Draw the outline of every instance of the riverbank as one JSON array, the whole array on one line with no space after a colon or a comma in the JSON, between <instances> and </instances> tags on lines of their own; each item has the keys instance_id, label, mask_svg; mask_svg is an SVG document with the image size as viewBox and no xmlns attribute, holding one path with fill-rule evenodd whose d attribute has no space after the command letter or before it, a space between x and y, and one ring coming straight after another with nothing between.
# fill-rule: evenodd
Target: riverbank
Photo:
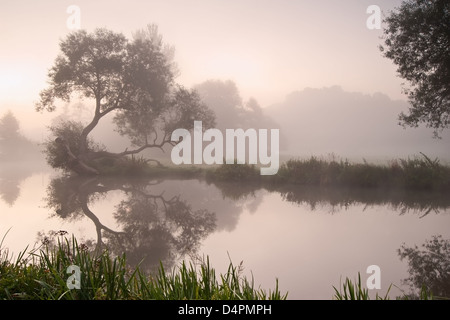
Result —
<instances>
[{"instance_id":1,"label":"riverbank","mask_svg":"<svg viewBox=\"0 0 450 320\"><path fill-rule=\"evenodd\" d=\"M260 175L259 166L244 164L227 164L212 166L196 166L152 165L146 160L142 158L130 158L117 163L100 163L96 167L104 176L145 176L152 177L203 178L210 182L241 182L252 183L271 188L277 188L284 185L290 185L320 187L329 187L374 188L431 191L450 191L450 166L442 164L437 158L433 160L423 154L408 159L394 159L384 164L376 164L365 161L361 162L350 162L349 160L333 158L329 159L313 156L306 159L291 159L281 164L277 174L264 176Z\"/></svg>"},{"instance_id":2,"label":"riverbank","mask_svg":"<svg viewBox=\"0 0 450 320\"><path fill-rule=\"evenodd\" d=\"M106 249L100 252L94 252L85 244L79 244L75 237L69 238L63 237L64 233L62 230L55 246L50 242L44 242L37 248L31 250L25 249L14 259L9 257L7 249L2 248L0 243L0 300L24 300L177 300L283 300L287 298L287 293L280 292L277 279L274 290L266 290L254 287L254 279L248 279L242 275L242 265L235 266L231 261L226 273L218 275L210 263L209 258L198 264L188 263L184 261L172 271L165 270L161 263L158 272L151 274L146 274L139 266L133 267L129 266L125 255L119 256L114 256Z\"/></svg>"}]
</instances>

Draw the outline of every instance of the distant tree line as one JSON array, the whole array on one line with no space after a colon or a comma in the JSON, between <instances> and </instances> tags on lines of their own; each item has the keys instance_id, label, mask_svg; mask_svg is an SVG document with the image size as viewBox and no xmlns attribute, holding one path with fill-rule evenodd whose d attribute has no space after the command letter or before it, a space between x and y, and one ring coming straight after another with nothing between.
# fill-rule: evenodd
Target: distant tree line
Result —
<instances>
[{"instance_id":1,"label":"distant tree line","mask_svg":"<svg viewBox=\"0 0 450 320\"><path fill-rule=\"evenodd\" d=\"M29 155L38 155L38 145L27 138L21 133L19 121L17 119L11 111L7 111L0 119L0 161L6 161L29 160Z\"/></svg>"}]
</instances>

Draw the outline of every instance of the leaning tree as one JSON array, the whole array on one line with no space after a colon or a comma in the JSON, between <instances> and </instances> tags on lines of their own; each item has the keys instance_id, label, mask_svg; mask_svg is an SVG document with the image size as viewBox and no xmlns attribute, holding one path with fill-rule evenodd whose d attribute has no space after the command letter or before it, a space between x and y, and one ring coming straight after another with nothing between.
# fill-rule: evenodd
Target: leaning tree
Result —
<instances>
[{"instance_id":1,"label":"leaning tree","mask_svg":"<svg viewBox=\"0 0 450 320\"><path fill-rule=\"evenodd\" d=\"M171 140L171 133L178 128L192 128L194 120L201 120L205 129L214 125L215 117L213 112L205 106L195 91L184 88L175 82L177 72L173 57L173 47L165 45L156 25L149 25L146 29L136 32L130 40L122 34L100 28L91 33L81 30L69 34L60 44L60 52L48 74L49 86L40 93L40 99L36 106L37 111L54 111L58 100L68 102L77 97L85 100L93 106L93 116L89 123L84 124L73 121L66 121L50 127L55 139L48 142L46 146L47 159L53 167L74 171L81 174L99 174L95 164L100 159L109 158L118 159L139 153L148 148L162 148L167 145L175 145ZM118 133L130 139L132 149L116 153L110 152L96 144L89 135L104 117L113 113Z\"/></svg>"}]
</instances>

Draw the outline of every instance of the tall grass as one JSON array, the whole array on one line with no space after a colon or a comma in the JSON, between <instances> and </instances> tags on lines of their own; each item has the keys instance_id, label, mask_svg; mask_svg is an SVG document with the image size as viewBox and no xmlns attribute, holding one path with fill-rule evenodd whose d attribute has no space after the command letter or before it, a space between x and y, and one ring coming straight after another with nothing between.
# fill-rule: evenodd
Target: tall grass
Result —
<instances>
[{"instance_id":1,"label":"tall grass","mask_svg":"<svg viewBox=\"0 0 450 320\"><path fill-rule=\"evenodd\" d=\"M273 180L275 183L281 182L301 185L324 186L322 187L335 186L341 186L363 188L397 188L419 190L450 190L450 167L440 164L438 159L432 160L422 153L421 156L412 158L395 160L386 165L379 165L371 164L366 161L362 163L351 163L346 160L327 160L314 157L304 160L289 160L280 167L278 174Z\"/></svg>"},{"instance_id":2,"label":"tall grass","mask_svg":"<svg viewBox=\"0 0 450 320\"><path fill-rule=\"evenodd\" d=\"M371 300L368 289L363 287L361 281L361 277L359 272L358 277L354 281L348 278L346 278L344 282L340 284L339 288L333 287L335 293L333 297L334 300ZM418 295L408 294L396 286L401 291L403 295L395 297L396 300L432 300L436 299L443 300L449 300L449 298L443 297L436 297L427 286L423 285L420 290ZM389 293L393 285L392 283L388 289L385 295L381 296L377 292L374 298L376 300L390 300Z\"/></svg>"},{"instance_id":3,"label":"tall grass","mask_svg":"<svg viewBox=\"0 0 450 320\"><path fill-rule=\"evenodd\" d=\"M340 285L339 289L333 286L335 292L334 299L339 300L370 300L369 290L366 288L364 288L361 282L361 277L359 272L358 277L356 281L354 282L347 277L344 283ZM389 294L392 284L388 289L385 296L381 296L377 293L375 297L376 300L388 300L389 298L388 294Z\"/></svg>"},{"instance_id":4,"label":"tall grass","mask_svg":"<svg viewBox=\"0 0 450 320\"><path fill-rule=\"evenodd\" d=\"M170 272L166 271L161 263L157 273L148 275L141 271L139 266L132 268L128 266L125 255L119 256L113 256L110 252L106 251L96 254L89 252L84 245L79 245L76 239L72 237L59 240L55 248L45 244L38 248L27 252L28 248L20 253L16 259L12 259L6 250L0 251L0 299L71 300L79 299L92 300L116 300L123 299L132 300L151 299L164 300L201 299L212 300L271 299L275 300L287 298L287 294L281 294L277 282L274 290L266 291L260 288L255 288L253 279L249 280L241 275L240 268L235 266L230 262L227 272L217 277L215 270L211 266L208 257L199 267L191 263L182 262L179 267ZM69 265L77 265L81 271L80 289L68 289L67 280L70 275L66 273Z\"/></svg>"}]
</instances>

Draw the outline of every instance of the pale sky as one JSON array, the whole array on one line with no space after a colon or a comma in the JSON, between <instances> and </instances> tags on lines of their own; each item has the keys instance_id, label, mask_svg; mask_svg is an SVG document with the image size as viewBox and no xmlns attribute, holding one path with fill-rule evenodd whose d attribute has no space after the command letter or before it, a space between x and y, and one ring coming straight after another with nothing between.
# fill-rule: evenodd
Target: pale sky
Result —
<instances>
[{"instance_id":1,"label":"pale sky","mask_svg":"<svg viewBox=\"0 0 450 320\"><path fill-rule=\"evenodd\" d=\"M341 86L346 90L368 93L382 92L394 99L403 99L399 79L391 62L382 57L377 47L380 43L381 30L369 30L365 24L370 15L366 11L369 5L376 4L385 12L398 5L401 1L370 1L352 0L338 1L262 0L162 0L142 1L134 0L106 1L64 0L46 1L2 0L0 6L0 35L1 39L0 62L0 108L4 108L6 103L27 104L37 100L38 94L45 86L46 74L58 53L58 42L71 31L66 23L71 14L66 12L69 5L78 5L81 13L81 27L90 31L97 27L103 27L122 32L127 36L150 23L158 24L165 40L176 47L176 57L181 73L178 81L188 87L212 78L235 80L244 97L254 96L264 106L279 102L290 92L308 87Z\"/></svg>"}]
</instances>

